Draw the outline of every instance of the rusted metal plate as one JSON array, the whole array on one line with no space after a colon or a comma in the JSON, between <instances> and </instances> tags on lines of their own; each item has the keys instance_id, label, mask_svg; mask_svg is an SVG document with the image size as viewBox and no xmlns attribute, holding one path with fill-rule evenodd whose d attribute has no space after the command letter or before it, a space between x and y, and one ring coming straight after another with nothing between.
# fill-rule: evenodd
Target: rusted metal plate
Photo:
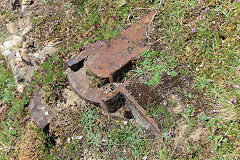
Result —
<instances>
[{"instance_id":1,"label":"rusted metal plate","mask_svg":"<svg viewBox=\"0 0 240 160\"><path fill-rule=\"evenodd\" d=\"M81 61L82 61L87 57L90 55L95 55L98 49L102 47L105 43L104 41L98 41L96 42L91 44L84 50L79 54L75 56L66 62L68 66L72 66L78 64L76 63L81 63Z\"/></svg>"},{"instance_id":2,"label":"rusted metal plate","mask_svg":"<svg viewBox=\"0 0 240 160\"><path fill-rule=\"evenodd\" d=\"M35 91L34 97L31 101L28 107L29 107L30 110L33 117L36 122L38 127L43 129L44 128L50 123L51 115L50 117L49 109L47 105L42 103L42 99L40 99L44 96L43 95L40 89L37 89L36 93Z\"/></svg>"},{"instance_id":3,"label":"rusted metal plate","mask_svg":"<svg viewBox=\"0 0 240 160\"><path fill-rule=\"evenodd\" d=\"M99 104L105 97L104 91L98 88L91 88L90 85L91 82L90 81L84 74L82 74L80 70L76 72L72 72L72 71L68 74L68 78L69 82L77 94L81 96L84 99L93 103Z\"/></svg>"},{"instance_id":4,"label":"rusted metal plate","mask_svg":"<svg viewBox=\"0 0 240 160\"><path fill-rule=\"evenodd\" d=\"M132 61L138 58L141 52L151 47L147 43L146 30L155 12L152 12L135 24L131 26L120 34L116 39L105 42L97 42L91 45L85 50L78 55L68 61L67 64L71 67L73 71L70 71L68 75L68 79L75 92L83 98L88 101L100 105L105 110L109 113L113 113L117 111L120 107L126 106L130 109L136 121L146 128L153 130L159 133L158 125L154 121L153 119L146 115L145 111L137 102L134 98L128 91L126 88L130 82L128 81L120 85L114 90L109 93L105 93L105 91L103 88L91 87L91 82L86 75L86 69L73 70L73 66L79 65L79 63L88 63L82 66L87 67L90 72L97 77L101 79L109 79L110 83L114 82L117 74ZM82 61L87 57L88 57L86 62Z\"/></svg>"},{"instance_id":5,"label":"rusted metal plate","mask_svg":"<svg viewBox=\"0 0 240 160\"><path fill-rule=\"evenodd\" d=\"M148 129L150 129L158 133L160 133L160 131L156 122L151 118L147 115L146 114L145 110L138 104L134 97L130 94L126 88L129 85L130 81L131 80L128 80L124 82L126 83L121 84L117 89L116 87L116 92L118 92L125 96L127 104L126 102L126 104L131 111L133 115L135 120L144 127Z\"/></svg>"},{"instance_id":6,"label":"rusted metal plate","mask_svg":"<svg viewBox=\"0 0 240 160\"><path fill-rule=\"evenodd\" d=\"M96 51L96 54L90 55L89 56L87 62L87 66L88 66L91 73L98 77L103 78L109 78L111 83L112 82L114 81L112 77L114 76L115 72L116 72L129 63L129 62L138 58L141 52L145 50L150 48L150 45L147 45L146 29L147 29L151 20L153 16L154 12L152 12L142 19L136 23L131 26L127 29L121 33L119 37L113 40L107 41L105 45L100 48Z\"/></svg>"}]
</instances>

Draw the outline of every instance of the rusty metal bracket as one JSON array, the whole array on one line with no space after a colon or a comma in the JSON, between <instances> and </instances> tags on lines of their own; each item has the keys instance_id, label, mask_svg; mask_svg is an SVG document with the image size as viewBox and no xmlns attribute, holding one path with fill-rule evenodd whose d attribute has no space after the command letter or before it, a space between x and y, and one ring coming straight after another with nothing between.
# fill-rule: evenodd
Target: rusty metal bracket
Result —
<instances>
[{"instance_id":1,"label":"rusty metal bracket","mask_svg":"<svg viewBox=\"0 0 240 160\"><path fill-rule=\"evenodd\" d=\"M152 118L146 115L145 111L137 102L131 94L127 91L126 87L130 83L128 81L120 85L113 90L109 92L105 91L104 87L91 87L91 79L90 81L85 70L81 69L81 66L85 66L92 75L101 79L108 79L110 83L116 82L124 69L128 67L128 66L132 61L137 59L143 51L150 48L150 47L147 43L146 31L153 16L155 12L152 12L139 21L131 26L120 34L116 39L104 42L98 41L92 44L79 54L71 59L67 62L68 66L72 69L68 75L68 79L72 87L79 96L90 102L100 106L109 113L113 113L117 111L120 107L127 106L131 111L136 121L146 128L159 132L157 125Z\"/></svg>"}]
</instances>

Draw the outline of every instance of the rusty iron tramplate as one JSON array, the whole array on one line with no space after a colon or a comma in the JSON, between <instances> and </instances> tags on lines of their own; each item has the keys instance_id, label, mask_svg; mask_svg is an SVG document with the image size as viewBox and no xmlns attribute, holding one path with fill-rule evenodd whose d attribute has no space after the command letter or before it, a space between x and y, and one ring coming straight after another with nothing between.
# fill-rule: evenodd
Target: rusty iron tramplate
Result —
<instances>
[{"instance_id":1,"label":"rusty iron tramplate","mask_svg":"<svg viewBox=\"0 0 240 160\"><path fill-rule=\"evenodd\" d=\"M82 71L78 71L76 72L71 72L68 74L68 78L69 82L77 94L81 96L84 99L92 103L98 104L103 100L105 96L102 90L98 88L92 88L89 86L90 82L90 81L85 75L80 72Z\"/></svg>"},{"instance_id":2,"label":"rusty iron tramplate","mask_svg":"<svg viewBox=\"0 0 240 160\"><path fill-rule=\"evenodd\" d=\"M118 38L105 42L99 41L91 45L85 50L78 55L69 60L67 63L71 68L79 63L83 63L83 60L87 58L87 66L91 73L96 76L103 79L108 78L110 82L114 82L114 75L118 72L130 62L135 59L139 57L140 53L146 49L151 48L147 44L146 30L151 20L154 13L152 12L135 24L130 27L126 30L122 32ZM146 128L151 129L159 133L159 129L153 119L146 115L145 111L137 102L134 98L128 91L126 88L129 84L129 80L122 84L110 93L106 94L103 88L91 88L90 83L91 83L86 74L80 70L76 71L70 71L68 75L68 79L75 92L83 98L88 101L101 106L102 108L110 113L116 112L117 110L125 105L130 109L133 114L136 121ZM123 96L125 97L122 103Z\"/></svg>"},{"instance_id":3,"label":"rusty iron tramplate","mask_svg":"<svg viewBox=\"0 0 240 160\"><path fill-rule=\"evenodd\" d=\"M110 82L114 81L113 77L115 73L130 62L138 58L143 51L150 48L150 45L147 45L147 42L146 31L149 26L149 24L154 14L154 12L152 12L139 21L131 26L120 34L117 38L113 40L107 41L105 45L104 45L96 51L96 54L90 54L87 60L87 65L91 73L100 78L109 78Z\"/></svg>"},{"instance_id":4,"label":"rusty iron tramplate","mask_svg":"<svg viewBox=\"0 0 240 160\"><path fill-rule=\"evenodd\" d=\"M129 86L130 82L131 82L129 78L128 80L121 84L116 88L116 92L123 94L127 102L126 104L131 111L134 117L134 119L144 127L148 129L150 129L158 133L160 133L160 131L157 124L152 118L147 115L146 116L146 111L142 108L135 99L129 92L126 88Z\"/></svg>"},{"instance_id":5,"label":"rusty iron tramplate","mask_svg":"<svg viewBox=\"0 0 240 160\"><path fill-rule=\"evenodd\" d=\"M96 42L91 44L84 50L79 54L70 59L66 62L69 67L70 65L70 67L82 62L85 58L87 58L91 53L91 55L95 55L99 48L100 48L106 43L102 41L98 41Z\"/></svg>"},{"instance_id":6,"label":"rusty iron tramplate","mask_svg":"<svg viewBox=\"0 0 240 160\"><path fill-rule=\"evenodd\" d=\"M43 95L40 89L36 89L38 90L34 93L34 97L31 101L28 107L29 107L29 108L34 119L35 120L38 127L43 129L44 128L50 123L51 116L50 115L49 111L49 107L45 104L42 103L42 101L41 97L43 97Z\"/></svg>"}]
</instances>

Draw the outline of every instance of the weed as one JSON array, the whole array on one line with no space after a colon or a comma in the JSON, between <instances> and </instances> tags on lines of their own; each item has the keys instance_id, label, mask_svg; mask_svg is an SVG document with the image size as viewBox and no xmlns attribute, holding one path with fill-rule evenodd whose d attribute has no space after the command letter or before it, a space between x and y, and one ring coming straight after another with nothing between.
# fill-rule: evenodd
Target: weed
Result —
<instances>
[{"instance_id":1,"label":"weed","mask_svg":"<svg viewBox=\"0 0 240 160\"><path fill-rule=\"evenodd\" d=\"M173 101L172 104L173 107L176 107L177 106L177 102Z\"/></svg>"},{"instance_id":2,"label":"weed","mask_svg":"<svg viewBox=\"0 0 240 160\"><path fill-rule=\"evenodd\" d=\"M99 117L97 113L97 110L89 110L88 112L84 112L82 113L82 117L80 121L81 125L82 123L83 130L82 128L83 134L87 135L86 136L86 140L87 144L95 148L100 146L99 139L100 128L96 125L96 123L99 119Z\"/></svg>"},{"instance_id":3,"label":"weed","mask_svg":"<svg viewBox=\"0 0 240 160\"><path fill-rule=\"evenodd\" d=\"M141 64L137 67L135 76L140 76L146 74L147 74L151 76L151 79L144 83L151 85L156 85L160 84L160 80L163 73L168 73L172 76L176 76L178 73L173 69L175 68L177 64L175 60L169 56L162 52L150 51L145 51L141 53L141 57L142 55L144 59L145 60L139 63Z\"/></svg>"},{"instance_id":4,"label":"weed","mask_svg":"<svg viewBox=\"0 0 240 160\"><path fill-rule=\"evenodd\" d=\"M138 125L136 128L132 126L131 122L130 124L129 122L127 126L121 125L120 124L119 128L114 128L111 130L109 130L108 135L109 147L117 146L119 150L120 149L123 153L123 149L124 149L127 147L131 148L131 153L134 157L134 159L138 158L148 154L145 152L146 148L146 140L142 139L144 138L142 136L141 138L142 130ZM121 156L120 154L119 156Z\"/></svg>"},{"instance_id":5,"label":"weed","mask_svg":"<svg viewBox=\"0 0 240 160\"><path fill-rule=\"evenodd\" d=\"M202 2L201 7L195 0L186 2L182 1L166 2L159 15L156 20L158 24L158 34L168 45L164 48L165 56L171 57L175 62L171 64L171 61L165 60L165 64L170 66L163 66L162 58L158 58L158 53L154 51L150 53L146 52L142 54L144 58L142 62L138 65L136 73L139 75L151 76L151 80L146 83L153 85L159 84L159 80L163 72L177 73L184 77L194 76L195 84L194 88L205 94L204 98L209 101L209 108L220 102L223 109L232 110L234 115L239 113L239 94L238 85L240 81L239 76L239 45L237 45L239 34L239 20L236 19L237 11L239 14L239 2L234 1L228 2L223 1L207 3ZM228 158L232 154L233 146L229 145L236 140L236 135L232 142L229 137L226 139L225 133L229 133L228 129L232 127L232 123L220 119L210 118L210 116L206 116L201 118L208 123L209 139L213 140L215 144L213 145L217 158L227 154ZM193 114L196 114L194 109L187 105L182 114L190 128L196 126L196 120ZM215 116L217 113L219 117L227 115L221 114L219 110L214 110L214 113L207 113ZM190 98L189 105L193 99L193 95L186 95ZM239 127L233 126L237 131ZM229 9L224 9L226 7Z\"/></svg>"},{"instance_id":6,"label":"weed","mask_svg":"<svg viewBox=\"0 0 240 160\"><path fill-rule=\"evenodd\" d=\"M66 76L63 72L64 72L65 64L63 60L63 56L61 52L57 52L59 53L48 54L44 59L43 57L42 62L39 66L39 69L34 72L34 74L29 83L30 87L33 88L30 86L37 86L41 87L44 92L45 96L45 100L49 101L50 100L61 99L62 97L62 89L67 85Z\"/></svg>"},{"instance_id":7,"label":"weed","mask_svg":"<svg viewBox=\"0 0 240 160\"><path fill-rule=\"evenodd\" d=\"M0 76L1 74L0 81L0 99L1 99L5 102L3 103L7 103L11 104L15 99L15 91L16 87L15 86L15 82L11 72L9 71L10 69L3 67L5 66L0 65Z\"/></svg>"},{"instance_id":8,"label":"weed","mask_svg":"<svg viewBox=\"0 0 240 160\"><path fill-rule=\"evenodd\" d=\"M182 115L186 120L186 122L184 123L189 124L191 121L191 117L192 117L194 113L194 109L192 108L188 105L187 106L184 110L184 114L183 112Z\"/></svg>"},{"instance_id":9,"label":"weed","mask_svg":"<svg viewBox=\"0 0 240 160\"><path fill-rule=\"evenodd\" d=\"M162 149L161 149L157 155L157 158L160 159L168 159L167 147L166 149L166 147Z\"/></svg>"},{"instance_id":10,"label":"weed","mask_svg":"<svg viewBox=\"0 0 240 160\"><path fill-rule=\"evenodd\" d=\"M2 112L3 116L1 117L0 130L0 138L1 144L0 144L4 149L4 150L0 156L1 159L8 159L8 158L14 151L14 147L18 142L21 137L22 131L22 127L20 121L24 115L24 107L28 102L28 96L26 95L20 97L16 97L15 90L16 89L13 76L9 69L1 65L0 66L0 76L1 74L0 83L0 99L10 107L6 110L2 110Z\"/></svg>"},{"instance_id":11,"label":"weed","mask_svg":"<svg viewBox=\"0 0 240 160\"><path fill-rule=\"evenodd\" d=\"M82 158L82 154L83 150L82 145L80 141L76 139L75 139L71 141L71 143L59 144L56 145L56 148L51 151L53 153L47 155L49 156L45 159L51 160L54 159L71 159Z\"/></svg>"}]
</instances>

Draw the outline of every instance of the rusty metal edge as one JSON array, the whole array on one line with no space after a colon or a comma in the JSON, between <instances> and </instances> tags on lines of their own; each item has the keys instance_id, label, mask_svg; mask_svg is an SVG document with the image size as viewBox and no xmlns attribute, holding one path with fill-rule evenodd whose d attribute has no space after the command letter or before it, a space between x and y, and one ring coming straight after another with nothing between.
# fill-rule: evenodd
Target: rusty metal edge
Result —
<instances>
[{"instance_id":1,"label":"rusty metal edge","mask_svg":"<svg viewBox=\"0 0 240 160\"><path fill-rule=\"evenodd\" d=\"M79 63L89 56L89 55L97 53L95 52L104 45L105 45L105 42L103 41L96 41L96 42L91 44L84 50L67 61L66 64L70 67L77 64L78 63Z\"/></svg>"},{"instance_id":2,"label":"rusty metal edge","mask_svg":"<svg viewBox=\"0 0 240 160\"><path fill-rule=\"evenodd\" d=\"M147 115L146 116L146 111L141 107L135 99L129 92L126 88L130 83L131 81L131 79L127 79L124 83L120 84L116 89L116 92L120 92L124 95L125 95L128 100L132 103L134 108L136 109L142 118L148 122L151 126L151 127L155 132L160 134L160 129L158 127L157 123L151 118Z\"/></svg>"}]
</instances>

